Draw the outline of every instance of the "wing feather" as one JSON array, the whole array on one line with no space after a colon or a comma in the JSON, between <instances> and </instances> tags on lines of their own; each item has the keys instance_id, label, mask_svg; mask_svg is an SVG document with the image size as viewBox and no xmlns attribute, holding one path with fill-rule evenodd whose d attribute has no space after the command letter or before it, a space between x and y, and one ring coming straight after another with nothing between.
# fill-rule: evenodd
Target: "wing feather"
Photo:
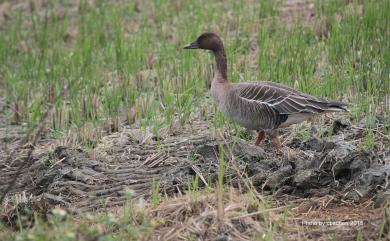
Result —
<instances>
[{"instance_id":1,"label":"wing feather","mask_svg":"<svg viewBox=\"0 0 390 241\"><path fill-rule=\"evenodd\" d=\"M261 104L265 109L265 106L281 114L286 114L288 115L301 113L314 114L325 112L338 111L345 110L345 104L337 101L330 101L320 98L304 94L287 86L270 82L254 82L252 83L245 83L237 84L236 89L238 97L250 103L256 103Z\"/></svg>"}]
</instances>

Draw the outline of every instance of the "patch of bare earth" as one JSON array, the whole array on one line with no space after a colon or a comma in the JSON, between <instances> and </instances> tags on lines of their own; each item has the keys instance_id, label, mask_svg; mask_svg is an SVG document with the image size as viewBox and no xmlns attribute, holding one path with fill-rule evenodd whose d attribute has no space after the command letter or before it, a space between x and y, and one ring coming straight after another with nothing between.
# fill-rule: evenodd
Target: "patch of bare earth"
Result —
<instances>
[{"instance_id":1,"label":"patch of bare earth","mask_svg":"<svg viewBox=\"0 0 390 241\"><path fill-rule=\"evenodd\" d=\"M225 132L225 138L213 135L208 122L194 121L191 126L177 127L173 133L164 135L159 139L147 131L127 126L120 131L103 138L96 148L90 151L62 146L53 146L48 150L47 145L37 147L33 153L33 164L23 170L22 174L8 195L3 207L2 219L11 224L16 222L16 210L27 207L44 214L57 205L75 213L123 206L129 197L147 199L151 196L153 179L159 183L161 192L173 197L158 206L153 215L167 221L156 229L156 233L180 227L183 231L178 237L192 235L206 238L213 237L218 234L244 240L258 234L264 224L258 217L258 208L250 208L250 201L234 201L241 198L247 200L249 190L259 198L272 194L273 200L267 215L275 222L280 219L281 210L287 210L287 221L280 229L291 232L291 238L319 238L326 230L335 231L335 236L340 235L354 239L360 230L378 230L383 219L388 197L388 179L390 172L390 151L378 149L374 152L363 151L358 147L366 135L364 125L352 125L348 121L341 119L328 126L330 139L312 137L303 142L294 138L286 138L285 154L277 153L265 143L262 147L254 146L250 142L239 139L233 142ZM189 185L197 175L200 187L208 186L217 181L221 146L223 147L226 164L225 180L235 189L233 195L225 197L223 202L224 214L222 221L217 217L218 203L212 200L216 197L215 190L210 193L210 199L199 193L199 203L191 207L190 197L186 194ZM1 159L0 189L4 190L11 181L22 161L23 150L11 159ZM313 221L364 222L354 225L309 225ZM210 229L206 229L204 221L211 214ZM377 134L377 143L384 142L386 137ZM377 233L371 231L363 234L372 239ZM239 212L245 217L232 220L231 216L240 216ZM171 208L176 210L173 215Z\"/></svg>"}]
</instances>

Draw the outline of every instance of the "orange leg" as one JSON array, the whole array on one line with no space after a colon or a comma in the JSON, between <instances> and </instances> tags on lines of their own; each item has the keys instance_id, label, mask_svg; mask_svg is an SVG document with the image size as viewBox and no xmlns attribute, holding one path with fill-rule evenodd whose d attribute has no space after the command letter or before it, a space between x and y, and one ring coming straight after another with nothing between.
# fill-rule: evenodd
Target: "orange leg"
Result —
<instances>
[{"instance_id":1,"label":"orange leg","mask_svg":"<svg viewBox=\"0 0 390 241\"><path fill-rule=\"evenodd\" d=\"M265 132L263 130L259 130L258 132L258 136L255 143L256 146L260 146L258 145L264 140L265 136Z\"/></svg>"},{"instance_id":2,"label":"orange leg","mask_svg":"<svg viewBox=\"0 0 390 241\"><path fill-rule=\"evenodd\" d=\"M280 140L278 136L271 138L270 142L272 146L278 150L281 150L282 148L282 142L281 144Z\"/></svg>"},{"instance_id":3,"label":"orange leg","mask_svg":"<svg viewBox=\"0 0 390 241\"><path fill-rule=\"evenodd\" d=\"M271 133L271 137L272 137L270 141L270 144L275 148L278 150L281 150L282 148L282 144L279 138L277 130L273 130Z\"/></svg>"}]
</instances>

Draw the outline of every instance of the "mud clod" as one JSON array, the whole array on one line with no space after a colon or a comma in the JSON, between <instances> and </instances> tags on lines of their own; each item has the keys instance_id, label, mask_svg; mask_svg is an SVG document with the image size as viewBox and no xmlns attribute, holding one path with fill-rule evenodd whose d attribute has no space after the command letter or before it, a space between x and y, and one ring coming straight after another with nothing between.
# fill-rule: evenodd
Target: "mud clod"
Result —
<instances>
[{"instance_id":1,"label":"mud clod","mask_svg":"<svg viewBox=\"0 0 390 241\"><path fill-rule=\"evenodd\" d=\"M390 173L390 164L384 165L374 165L366 170L362 174L357 181L356 187L354 192L348 193L347 197L348 197L354 200L358 200L362 198L368 198L372 196L378 192L383 193L375 200L375 205L380 205L387 200L388 197L384 191L389 189L388 185Z\"/></svg>"},{"instance_id":2,"label":"mud clod","mask_svg":"<svg viewBox=\"0 0 390 241\"><path fill-rule=\"evenodd\" d=\"M290 164L285 166L280 167L282 168L276 170L272 173L269 176L266 181L265 185L270 188L270 189L283 187L283 186L288 184L288 181L293 174L293 170Z\"/></svg>"},{"instance_id":3,"label":"mud clod","mask_svg":"<svg viewBox=\"0 0 390 241\"><path fill-rule=\"evenodd\" d=\"M339 132L343 130L351 127L351 123L345 119L338 119L334 121L332 129L332 134L335 135L339 134Z\"/></svg>"},{"instance_id":4,"label":"mud clod","mask_svg":"<svg viewBox=\"0 0 390 241\"><path fill-rule=\"evenodd\" d=\"M326 141L315 137L312 137L307 141L303 143L303 148L307 150L311 150L313 151L320 152L325 151L331 149L335 147L335 143Z\"/></svg>"}]
</instances>

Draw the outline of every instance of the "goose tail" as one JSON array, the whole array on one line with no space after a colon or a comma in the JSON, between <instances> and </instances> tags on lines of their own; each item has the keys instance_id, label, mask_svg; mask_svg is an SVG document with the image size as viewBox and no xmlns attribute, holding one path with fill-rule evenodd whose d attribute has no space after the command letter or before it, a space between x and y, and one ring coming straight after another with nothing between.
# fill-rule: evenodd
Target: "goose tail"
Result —
<instances>
[{"instance_id":1,"label":"goose tail","mask_svg":"<svg viewBox=\"0 0 390 241\"><path fill-rule=\"evenodd\" d=\"M326 110L327 112L340 111L348 111L347 106L348 108L348 104L345 103L340 101L328 101L327 106L328 108Z\"/></svg>"}]
</instances>

